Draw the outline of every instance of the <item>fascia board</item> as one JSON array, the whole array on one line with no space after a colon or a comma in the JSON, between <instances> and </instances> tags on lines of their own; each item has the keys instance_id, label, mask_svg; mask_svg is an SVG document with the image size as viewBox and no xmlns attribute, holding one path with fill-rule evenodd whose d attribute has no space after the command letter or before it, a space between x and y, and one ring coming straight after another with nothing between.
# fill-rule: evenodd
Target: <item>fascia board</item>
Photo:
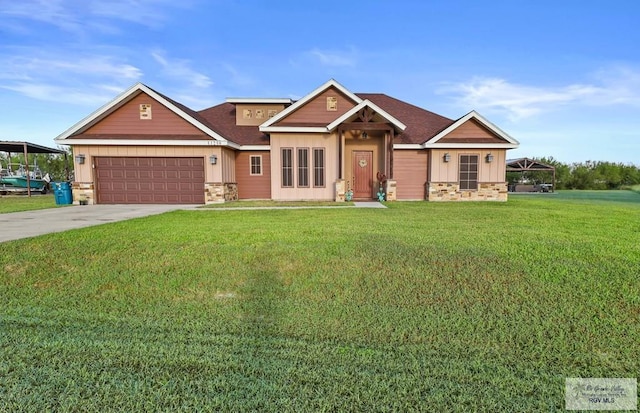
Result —
<instances>
[{"instance_id":1,"label":"fascia board","mask_svg":"<svg viewBox=\"0 0 640 413\"><path fill-rule=\"evenodd\" d=\"M425 145L434 144L460 126L472 118L478 121L497 135L504 139L511 144L518 146L519 142L475 111L471 111L459 119L442 131L426 142Z\"/></svg>"},{"instance_id":2,"label":"fascia board","mask_svg":"<svg viewBox=\"0 0 640 413\"><path fill-rule=\"evenodd\" d=\"M308 133L329 133L328 129L325 127L302 127L282 126L262 127L261 125L260 130L262 132L270 133L279 132L287 132Z\"/></svg>"},{"instance_id":3,"label":"fascia board","mask_svg":"<svg viewBox=\"0 0 640 413\"><path fill-rule=\"evenodd\" d=\"M240 145L227 140L178 140L134 139L130 140L124 139L95 139L79 138L77 139L53 139L58 144L72 146L77 145L100 146L206 146L225 146L240 150Z\"/></svg>"},{"instance_id":4,"label":"fascia board","mask_svg":"<svg viewBox=\"0 0 640 413\"><path fill-rule=\"evenodd\" d=\"M394 150L397 149L425 149L425 147L423 145L419 144L394 144L393 146Z\"/></svg>"},{"instance_id":5,"label":"fascia board","mask_svg":"<svg viewBox=\"0 0 640 413\"><path fill-rule=\"evenodd\" d=\"M293 104L272 118L268 120L260 126L260 131L264 127L269 127L287 116L332 86L334 87L358 104L363 100L348 90L343 86L333 79L331 79Z\"/></svg>"},{"instance_id":6,"label":"fascia board","mask_svg":"<svg viewBox=\"0 0 640 413\"><path fill-rule=\"evenodd\" d=\"M57 142L67 138L91 123L97 119L103 114L107 112L132 96L135 91L140 89L143 84L138 82L126 90L121 93L113 99L100 107L83 119L79 121L58 136L54 140Z\"/></svg>"},{"instance_id":7,"label":"fascia board","mask_svg":"<svg viewBox=\"0 0 640 413\"><path fill-rule=\"evenodd\" d=\"M225 100L227 103L238 104L290 104L294 101L290 98L228 98Z\"/></svg>"},{"instance_id":8,"label":"fascia board","mask_svg":"<svg viewBox=\"0 0 640 413\"><path fill-rule=\"evenodd\" d=\"M335 129L338 125L344 122L359 111L365 107L368 106L387 120L391 122L395 126L402 131L406 130L406 125L405 125L387 112L382 109L374 103L366 99L359 104L328 125L327 129L331 131Z\"/></svg>"},{"instance_id":9,"label":"fascia board","mask_svg":"<svg viewBox=\"0 0 640 413\"><path fill-rule=\"evenodd\" d=\"M85 118L77 123L54 139L57 142L68 138L93 122L109 111L126 101L130 100L135 92L144 92L159 102L179 116L206 134L219 141L227 142L227 140L216 132L201 123L170 102L153 90L141 83L137 83L106 104L101 107Z\"/></svg>"},{"instance_id":10,"label":"fascia board","mask_svg":"<svg viewBox=\"0 0 640 413\"><path fill-rule=\"evenodd\" d=\"M479 143L475 144L471 143L461 143L457 144L453 143L434 143L432 144L426 143L420 146L426 149L434 148L432 149L513 149L517 148L520 144L506 143Z\"/></svg>"}]
</instances>

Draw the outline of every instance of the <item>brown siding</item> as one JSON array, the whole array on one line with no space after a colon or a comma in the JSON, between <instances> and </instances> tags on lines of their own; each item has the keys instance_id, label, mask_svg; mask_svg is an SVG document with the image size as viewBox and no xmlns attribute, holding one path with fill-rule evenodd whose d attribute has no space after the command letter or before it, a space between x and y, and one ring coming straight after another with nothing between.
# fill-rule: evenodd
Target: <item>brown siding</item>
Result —
<instances>
[{"instance_id":1,"label":"brown siding","mask_svg":"<svg viewBox=\"0 0 640 413\"><path fill-rule=\"evenodd\" d=\"M274 116L283 111L285 106L282 104L236 104L236 125L242 125L257 126L269 120L269 111L276 111ZM246 110L250 111L250 118L244 118L244 111ZM259 111L262 111L262 117L259 117Z\"/></svg>"},{"instance_id":2,"label":"brown siding","mask_svg":"<svg viewBox=\"0 0 640 413\"><path fill-rule=\"evenodd\" d=\"M271 172L270 153L267 151L241 151L237 153L235 165L236 165L236 174L238 189L238 199L271 199ZM250 175L250 155L262 155L262 175L258 176Z\"/></svg>"},{"instance_id":3,"label":"brown siding","mask_svg":"<svg viewBox=\"0 0 640 413\"><path fill-rule=\"evenodd\" d=\"M438 143L503 143L507 142L487 129L475 120L471 119L461 125L446 136L438 141Z\"/></svg>"},{"instance_id":4,"label":"brown siding","mask_svg":"<svg viewBox=\"0 0 640 413\"><path fill-rule=\"evenodd\" d=\"M298 109L294 112L277 123L277 125L308 124L318 124L327 125L342 115L355 106L354 102L349 98L333 87L328 89ZM337 97L337 111L327 111L327 97Z\"/></svg>"},{"instance_id":5,"label":"brown siding","mask_svg":"<svg viewBox=\"0 0 640 413\"><path fill-rule=\"evenodd\" d=\"M421 200L425 199L425 185L427 181L428 150L394 150L394 178L397 182L397 199L411 200Z\"/></svg>"},{"instance_id":6,"label":"brown siding","mask_svg":"<svg viewBox=\"0 0 640 413\"><path fill-rule=\"evenodd\" d=\"M124 105L84 132L84 134L99 135L108 135L106 136L96 136L96 138L102 137L109 138L109 135L195 135L202 136L203 132L198 129L152 98L145 93L141 93ZM152 119L140 119L140 104L151 104Z\"/></svg>"}]
</instances>

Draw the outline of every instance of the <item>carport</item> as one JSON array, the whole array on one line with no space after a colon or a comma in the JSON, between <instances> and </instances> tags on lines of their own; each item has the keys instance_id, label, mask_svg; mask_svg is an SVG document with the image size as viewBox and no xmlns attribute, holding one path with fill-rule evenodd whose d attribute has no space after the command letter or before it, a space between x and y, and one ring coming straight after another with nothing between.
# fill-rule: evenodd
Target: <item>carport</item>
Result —
<instances>
[{"instance_id":1,"label":"carport","mask_svg":"<svg viewBox=\"0 0 640 413\"><path fill-rule=\"evenodd\" d=\"M28 153L45 153L64 154L65 158L65 170L68 181L69 171L67 164L67 153L61 150L47 147L24 141L0 141L0 151L8 153L10 158L13 153L24 153L27 182L30 182L29 172L28 157ZM27 186L27 191L29 198L31 195L31 189L29 183Z\"/></svg>"},{"instance_id":2,"label":"carport","mask_svg":"<svg viewBox=\"0 0 640 413\"><path fill-rule=\"evenodd\" d=\"M556 187L556 182L555 167L547 164L542 163L536 160L528 158L518 158L520 159L507 160L506 167L506 172L520 172L524 176L528 172L550 172L552 175L552 183L551 192L554 192ZM517 192L515 189L511 192Z\"/></svg>"}]
</instances>

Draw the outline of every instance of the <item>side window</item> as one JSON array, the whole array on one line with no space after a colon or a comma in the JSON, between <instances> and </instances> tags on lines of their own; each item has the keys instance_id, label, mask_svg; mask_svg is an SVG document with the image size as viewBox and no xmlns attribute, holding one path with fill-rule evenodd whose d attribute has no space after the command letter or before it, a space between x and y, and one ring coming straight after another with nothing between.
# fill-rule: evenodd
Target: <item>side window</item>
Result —
<instances>
[{"instance_id":1,"label":"side window","mask_svg":"<svg viewBox=\"0 0 640 413\"><path fill-rule=\"evenodd\" d=\"M281 153L281 157L282 181L281 183L282 187L293 187L293 148L282 148Z\"/></svg>"},{"instance_id":2,"label":"side window","mask_svg":"<svg viewBox=\"0 0 640 413\"><path fill-rule=\"evenodd\" d=\"M313 183L314 187L325 187L325 157L324 148L313 148Z\"/></svg>"},{"instance_id":3,"label":"side window","mask_svg":"<svg viewBox=\"0 0 640 413\"><path fill-rule=\"evenodd\" d=\"M459 184L461 190L478 190L478 155L460 155L459 168Z\"/></svg>"},{"instance_id":4,"label":"side window","mask_svg":"<svg viewBox=\"0 0 640 413\"><path fill-rule=\"evenodd\" d=\"M298 148L298 165L297 163L298 171L298 187L309 187L309 148Z\"/></svg>"},{"instance_id":5,"label":"side window","mask_svg":"<svg viewBox=\"0 0 640 413\"><path fill-rule=\"evenodd\" d=\"M251 155L250 158L250 175L262 175L262 156L260 155Z\"/></svg>"}]
</instances>

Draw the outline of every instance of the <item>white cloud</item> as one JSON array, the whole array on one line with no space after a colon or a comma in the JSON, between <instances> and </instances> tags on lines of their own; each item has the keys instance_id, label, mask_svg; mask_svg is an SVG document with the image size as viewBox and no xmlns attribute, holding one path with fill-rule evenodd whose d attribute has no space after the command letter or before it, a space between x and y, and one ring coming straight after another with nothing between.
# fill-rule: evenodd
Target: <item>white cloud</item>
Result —
<instances>
[{"instance_id":1,"label":"white cloud","mask_svg":"<svg viewBox=\"0 0 640 413\"><path fill-rule=\"evenodd\" d=\"M436 92L440 94L452 95L457 105L470 109L477 109L481 111L503 113L511 120L515 121L545 112L555 111L568 105L577 106L583 105L596 106L605 106L622 104L629 105L640 105L640 73L624 66L600 70L596 75L592 84L574 84L558 87L535 86L512 83L504 79L476 77L466 82L451 84L446 84Z\"/></svg>"},{"instance_id":2,"label":"white cloud","mask_svg":"<svg viewBox=\"0 0 640 413\"><path fill-rule=\"evenodd\" d=\"M0 14L8 18L13 18L33 20L50 24L55 26L63 30L75 32L80 29L80 25L81 21L78 15L80 4L74 8L70 8L68 3L63 0L22 0L24 1L5 2L0 10Z\"/></svg>"},{"instance_id":3,"label":"white cloud","mask_svg":"<svg viewBox=\"0 0 640 413\"><path fill-rule=\"evenodd\" d=\"M354 49L347 51L336 51L322 50L315 48L306 53L315 60L319 61L323 66L340 67L347 66L351 67L356 65L358 61L358 52Z\"/></svg>"},{"instance_id":4,"label":"white cloud","mask_svg":"<svg viewBox=\"0 0 640 413\"><path fill-rule=\"evenodd\" d=\"M24 24L20 25L15 21L37 21L51 25L63 31L77 34L85 34L89 32L112 33L122 32L115 23L119 21L126 21L149 27L159 27L169 17L169 8L184 8L189 6L192 1L184 0L178 2L170 0L87 0L83 1L73 0L21 0L4 2L0 7L0 14L7 22L6 27L15 31L29 31L29 26Z\"/></svg>"},{"instance_id":5,"label":"white cloud","mask_svg":"<svg viewBox=\"0 0 640 413\"><path fill-rule=\"evenodd\" d=\"M29 83L23 82L19 82L13 84L0 86L2 88L16 92L33 99L62 103L67 103L91 106L100 105L113 99L114 95L99 87L97 89L89 88L81 88L70 86L58 86L49 84L33 82Z\"/></svg>"},{"instance_id":6,"label":"white cloud","mask_svg":"<svg viewBox=\"0 0 640 413\"><path fill-rule=\"evenodd\" d=\"M211 89L214 83L208 75L195 70L191 66L191 61L186 59L168 58L164 50L155 50L150 53L155 62L159 64L161 68L158 74L162 78L169 78L167 84L172 85L169 89L161 92L194 109L197 109L210 106L213 101Z\"/></svg>"},{"instance_id":7,"label":"white cloud","mask_svg":"<svg viewBox=\"0 0 640 413\"><path fill-rule=\"evenodd\" d=\"M90 13L97 16L120 20L124 20L148 26L156 26L163 22L167 17L164 11L164 6L183 5L186 3L166 0L111 0L107 2L100 0L90 2L89 7Z\"/></svg>"},{"instance_id":8,"label":"white cloud","mask_svg":"<svg viewBox=\"0 0 640 413\"><path fill-rule=\"evenodd\" d=\"M233 66L229 64L223 64L222 67L231 75L230 80L232 84L241 87L251 87L256 83L251 76L245 74Z\"/></svg>"},{"instance_id":9,"label":"white cloud","mask_svg":"<svg viewBox=\"0 0 640 413\"><path fill-rule=\"evenodd\" d=\"M85 54L68 54L52 51L45 53L33 48L23 48L18 54L0 55L0 88L12 91L39 100L87 105L92 105L103 103L113 97L112 90L120 90L139 80L143 73L140 69L113 56Z\"/></svg>"},{"instance_id":10,"label":"white cloud","mask_svg":"<svg viewBox=\"0 0 640 413\"><path fill-rule=\"evenodd\" d=\"M183 59L170 59L166 57L164 51L158 50L150 52L155 61L160 64L165 75L178 80L186 82L192 87L197 88L208 88L213 84L212 80L206 75L194 70L190 66L190 61Z\"/></svg>"}]
</instances>

